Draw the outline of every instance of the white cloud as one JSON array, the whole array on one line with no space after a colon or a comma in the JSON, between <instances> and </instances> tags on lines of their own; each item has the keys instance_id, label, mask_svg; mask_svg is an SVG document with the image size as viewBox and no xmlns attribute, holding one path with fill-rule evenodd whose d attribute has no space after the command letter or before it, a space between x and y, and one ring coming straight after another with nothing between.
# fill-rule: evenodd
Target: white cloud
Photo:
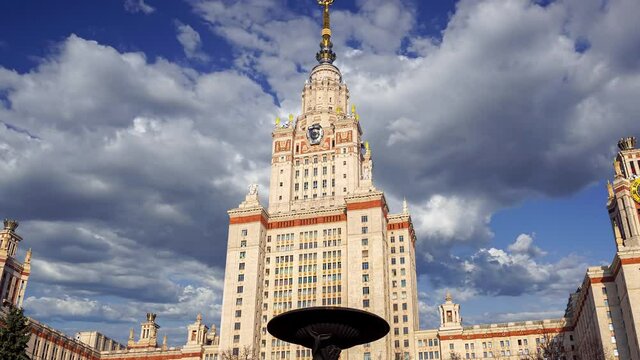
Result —
<instances>
[{"instance_id":1,"label":"white cloud","mask_svg":"<svg viewBox=\"0 0 640 360\"><path fill-rule=\"evenodd\" d=\"M126 11L132 13L136 13L141 12L145 14L150 14L154 12L155 8L145 3L145 0L125 0L124 3L124 7Z\"/></svg>"},{"instance_id":2,"label":"white cloud","mask_svg":"<svg viewBox=\"0 0 640 360\"><path fill-rule=\"evenodd\" d=\"M209 57L202 50L202 46L200 34L189 25L176 22L177 39L180 43L187 58L202 61L208 61Z\"/></svg>"},{"instance_id":3,"label":"white cloud","mask_svg":"<svg viewBox=\"0 0 640 360\"><path fill-rule=\"evenodd\" d=\"M440 243L448 243L456 240L461 241L476 241L479 239L486 239L493 236L488 226L490 217L482 215L488 213L483 209L484 203L477 199L465 199L454 197L447 197L437 194L429 199L424 205L412 205L411 210L412 215L417 231L423 236L419 241L428 241Z\"/></svg>"},{"instance_id":4,"label":"white cloud","mask_svg":"<svg viewBox=\"0 0 640 360\"><path fill-rule=\"evenodd\" d=\"M546 252L542 250L538 247L533 245L534 238L534 234L519 234L514 243L508 246L508 250L513 253L520 254L525 254L530 257L533 258L546 255Z\"/></svg>"},{"instance_id":5,"label":"white cloud","mask_svg":"<svg viewBox=\"0 0 640 360\"><path fill-rule=\"evenodd\" d=\"M470 256L463 257L445 256L432 259L427 268L428 277L441 293L447 288L463 300L481 295L490 296L507 296L514 297L530 294L565 298L580 282L588 265L583 258L572 254L565 256L554 262L544 260L545 251L533 245L533 237L522 234L506 250L495 248L481 248Z\"/></svg>"}]
</instances>

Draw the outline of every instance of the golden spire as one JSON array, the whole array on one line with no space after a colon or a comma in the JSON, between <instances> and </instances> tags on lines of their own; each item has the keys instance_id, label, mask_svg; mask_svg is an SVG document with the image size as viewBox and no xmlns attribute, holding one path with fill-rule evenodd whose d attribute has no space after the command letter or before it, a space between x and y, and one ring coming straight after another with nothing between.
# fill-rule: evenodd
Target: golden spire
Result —
<instances>
[{"instance_id":1,"label":"golden spire","mask_svg":"<svg viewBox=\"0 0 640 360\"><path fill-rule=\"evenodd\" d=\"M333 4L334 0L318 0L318 4L323 7L323 20L322 39L320 45L320 51L316 55L317 61L321 64L331 64L336 60L336 55L332 49L333 45L331 41L330 16L329 7Z\"/></svg>"}]
</instances>

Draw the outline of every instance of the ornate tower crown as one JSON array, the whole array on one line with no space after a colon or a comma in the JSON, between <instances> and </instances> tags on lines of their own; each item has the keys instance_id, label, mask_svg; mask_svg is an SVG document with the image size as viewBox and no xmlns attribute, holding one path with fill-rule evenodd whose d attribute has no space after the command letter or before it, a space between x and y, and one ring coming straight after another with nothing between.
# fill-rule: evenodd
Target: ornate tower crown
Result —
<instances>
[{"instance_id":1,"label":"ornate tower crown","mask_svg":"<svg viewBox=\"0 0 640 360\"><path fill-rule=\"evenodd\" d=\"M627 137L621 138L618 142L618 148L622 151L635 149L636 143L636 138L632 136L631 137Z\"/></svg>"},{"instance_id":2,"label":"ornate tower crown","mask_svg":"<svg viewBox=\"0 0 640 360\"><path fill-rule=\"evenodd\" d=\"M156 314L154 313L147 313L146 317L148 322L155 322L156 316Z\"/></svg>"},{"instance_id":3,"label":"ornate tower crown","mask_svg":"<svg viewBox=\"0 0 640 360\"><path fill-rule=\"evenodd\" d=\"M6 230L15 231L19 224L16 220L8 219L4 219L4 229Z\"/></svg>"},{"instance_id":4,"label":"ornate tower crown","mask_svg":"<svg viewBox=\"0 0 640 360\"><path fill-rule=\"evenodd\" d=\"M336 54L332 51L333 45L331 39L330 19L329 10L330 5L332 4L334 0L318 0L318 4L324 7L323 16L323 20L322 39L320 43L320 51L316 55L317 61L321 64L332 64L336 58Z\"/></svg>"}]
</instances>

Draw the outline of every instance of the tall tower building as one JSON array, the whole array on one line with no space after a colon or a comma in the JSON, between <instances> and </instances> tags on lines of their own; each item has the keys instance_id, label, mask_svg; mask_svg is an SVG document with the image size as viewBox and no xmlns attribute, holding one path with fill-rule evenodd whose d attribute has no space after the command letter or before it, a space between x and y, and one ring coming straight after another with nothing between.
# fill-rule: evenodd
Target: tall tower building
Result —
<instances>
[{"instance_id":1,"label":"tall tower building","mask_svg":"<svg viewBox=\"0 0 640 360\"><path fill-rule=\"evenodd\" d=\"M17 221L13 220L5 219L3 228L0 232L0 300L3 305L7 302L13 306L21 307L24 297L26 286L30 275L31 251L29 248L23 263L16 259L17 248L22 239L15 231L19 225Z\"/></svg>"},{"instance_id":2,"label":"tall tower building","mask_svg":"<svg viewBox=\"0 0 640 360\"><path fill-rule=\"evenodd\" d=\"M613 184L608 184L608 195L607 207L611 222L617 251L612 263L603 276L603 282L591 286L603 288L597 294L607 301L606 313L596 313L598 332L602 338L616 341L608 346L619 353L621 358L640 359L640 335L638 331L640 327L640 262L640 149L636 149L636 137L624 137L618 143L619 152L614 160L614 179ZM587 274L596 270L590 268Z\"/></svg>"},{"instance_id":3,"label":"tall tower building","mask_svg":"<svg viewBox=\"0 0 640 360\"><path fill-rule=\"evenodd\" d=\"M416 240L410 215L405 201L401 214L390 214L384 194L374 187L372 151L368 143L364 141L360 118L349 99L349 91L340 71L333 63L336 58L331 40L330 9L333 0L319 0L324 10L320 49L316 56L318 63L311 71L302 91L301 114L284 122L277 118L272 135L272 158L268 209L259 203L257 186L252 185L244 201L236 208L228 211L230 217L221 327L220 349L238 353L251 349L259 359L310 359L310 352L300 347L284 343L270 336L266 329L267 322L276 315L292 309L314 306L343 306L363 309L385 318L391 325L390 335L378 341L343 352L342 359L407 359L415 353L414 333L418 328L418 309L414 246Z\"/></svg>"}]
</instances>

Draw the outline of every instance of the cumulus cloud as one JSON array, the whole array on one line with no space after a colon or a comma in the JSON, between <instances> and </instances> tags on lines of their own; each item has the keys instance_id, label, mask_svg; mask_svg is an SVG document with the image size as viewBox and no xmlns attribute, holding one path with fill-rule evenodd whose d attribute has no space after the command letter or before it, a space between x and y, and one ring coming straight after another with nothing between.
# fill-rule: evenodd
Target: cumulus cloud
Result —
<instances>
[{"instance_id":1,"label":"cumulus cloud","mask_svg":"<svg viewBox=\"0 0 640 360\"><path fill-rule=\"evenodd\" d=\"M19 230L26 240L23 245L34 248L33 272L28 295L39 320L54 322L76 316L86 324L100 318L115 303L129 304L137 312L121 312L138 318L146 309L157 309L161 317L180 317L180 326L184 325L186 312L207 311L211 321L216 320L221 291L220 276L225 258L227 210L239 203L249 183L267 184L269 144L257 140L268 138L275 107L271 98L258 84L233 70L202 74L161 59L150 63L142 53L121 53L110 47L72 35L34 69L26 74L0 68L0 90L6 100L0 104L0 169L0 197L5 216L19 219L23 223ZM58 309L49 316L38 311L49 305ZM86 315L76 312L87 300ZM258 144L247 148L246 142Z\"/></svg>"},{"instance_id":2,"label":"cumulus cloud","mask_svg":"<svg viewBox=\"0 0 640 360\"><path fill-rule=\"evenodd\" d=\"M155 8L145 3L145 0L125 0L124 3L124 7L127 12L134 13L138 13L140 12L146 14L150 14L154 12Z\"/></svg>"},{"instance_id":3,"label":"cumulus cloud","mask_svg":"<svg viewBox=\"0 0 640 360\"><path fill-rule=\"evenodd\" d=\"M182 46L185 54L189 59L193 59L201 61L206 61L210 58L202 50L202 46L200 34L189 25L180 22L176 22L177 39Z\"/></svg>"},{"instance_id":4,"label":"cumulus cloud","mask_svg":"<svg viewBox=\"0 0 640 360\"><path fill-rule=\"evenodd\" d=\"M508 250L513 253L520 254L524 254L532 258L546 255L546 252L538 247L533 245L534 238L534 234L520 234L516 239L514 243L508 246Z\"/></svg>"},{"instance_id":5,"label":"cumulus cloud","mask_svg":"<svg viewBox=\"0 0 640 360\"><path fill-rule=\"evenodd\" d=\"M481 248L471 255L466 257L452 256L435 259L427 265L427 272L429 280L442 292L446 289L451 289L452 293L463 301L478 295L493 296L509 296L514 297L529 294L566 297L580 282L588 265L583 258L570 254L554 262L544 260L545 252L532 244L534 239L529 235L521 234L506 250L495 248Z\"/></svg>"}]
</instances>

